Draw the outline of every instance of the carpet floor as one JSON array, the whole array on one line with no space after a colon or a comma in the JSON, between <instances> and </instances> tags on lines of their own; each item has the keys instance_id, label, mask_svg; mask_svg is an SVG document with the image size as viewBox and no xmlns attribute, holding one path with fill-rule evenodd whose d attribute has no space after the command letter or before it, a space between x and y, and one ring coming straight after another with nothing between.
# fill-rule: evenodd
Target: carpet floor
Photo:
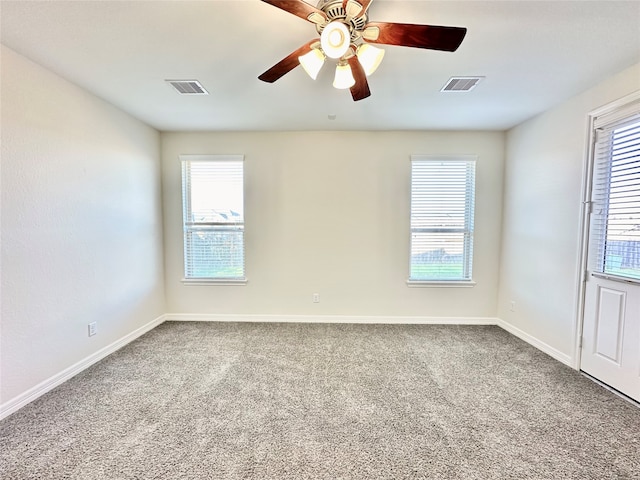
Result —
<instances>
[{"instance_id":1,"label":"carpet floor","mask_svg":"<svg viewBox=\"0 0 640 480\"><path fill-rule=\"evenodd\" d=\"M0 422L0 479L58 479L599 479L640 479L640 409L495 326L200 323L167 322Z\"/></svg>"}]
</instances>

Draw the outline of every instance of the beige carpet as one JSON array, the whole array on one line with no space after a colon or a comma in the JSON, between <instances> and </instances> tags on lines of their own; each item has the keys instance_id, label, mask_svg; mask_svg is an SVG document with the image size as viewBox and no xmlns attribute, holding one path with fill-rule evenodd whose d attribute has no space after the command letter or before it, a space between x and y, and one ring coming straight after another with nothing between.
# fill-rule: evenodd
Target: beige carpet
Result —
<instances>
[{"instance_id":1,"label":"beige carpet","mask_svg":"<svg viewBox=\"0 0 640 480\"><path fill-rule=\"evenodd\" d=\"M4 479L400 479L640 479L640 409L624 401L584 377L496 327L461 326L193 323L168 322L17 412L0 423L0 478Z\"/></svg>"}]
</instances>

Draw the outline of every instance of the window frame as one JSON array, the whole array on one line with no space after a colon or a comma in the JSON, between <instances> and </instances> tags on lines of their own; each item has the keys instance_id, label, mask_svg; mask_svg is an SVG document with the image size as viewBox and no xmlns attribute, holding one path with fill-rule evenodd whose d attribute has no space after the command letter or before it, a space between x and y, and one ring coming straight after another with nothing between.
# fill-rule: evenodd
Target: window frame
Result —
<instances>
[{"instance_id":1,"label":"window frame","mask_svg":"<svg viewBox=\"0 0 640 480\"><path fill-rule=\"evenodd\" d=\"M245 219L244 208L245 186L244 155L238 154L218 155L209 154L205 155L179 155L181 166L182 223L183 237L183 274L182 283L188 285L246 285L248 281L246 277L246 256ZM235 227L242 232L242 261L243 277L195 277L187 276L187 234L190 228L198 228L191 224L198 222L187 222L188 216L190 212L191 178L186 175L187 169L191 162L242 162L242 191L243 203L242 222L227 222L220 224L221 227L228 226L220 230L229 230L229 227ZM216 222L202 222L203 225L211 226L215 227Z\"/></svg>"},{"instance_id":2,"label":"window frame","mask_svg":"<svg viewBox=\"0 0 640 480\"><path fill-rule=\"evenodd\" d=\"M477 155L411 155L410 159L409 232L409 254L408 258L409 276L406 282L409 287L472 287L477 284L473 279L473 248L475 237L475 197L477 185ZM458 228L448 227L435 228L421 227L417 229L413 227L413 195L414 185L413 170L414 162L462 162L472 165L473 181L470 188L465 188L465 213L464 222L465 226L462 230ZM411 278L412 264L412 250L414 233L428 233L427 230L432 230L436 233L451 232L462 233L470 235L470 240L463 243L463 269L468 272L468 278L455 278L451 279L435 278ZM467 198L471 195L471 199Z\"/></svg>"},{"instance_id":3,"label":"window frame","mask_svg":"<svg viewBox=\"0 0 640 480\"><path fill-rule=\"evenodd\" d=\"M610 214L611 205L616 211L623 207L617 202L619 193L625 193L623 203L637 203L640 196L636 193L638 189L620 192L620 182L636 181L636 179L627 179L628 171L640 168L640 161L638 155L638 132L640 121L640 101L636 100L607 114L594 117L590 131L591 165L589 192L589 217L588 248L592 249L587 267L593 276L616 279L630 283L640 283L640 278L637 273L626 273L609 264L609 260L613 260L614 255L609 253L610 248L615 251L614 244L620 241L622 233L618 232L615 223L620 220L620 213ZM627 152L618 151L620 139L620 131L634 126L632 145L621 149L632 148L633 156L624 159L614 158L620 155L627 155ZM638 208L634 206L626 209L625 215L638 215ZM623 170L615 163L620 161L624 161ZM639 175L634 171L633 176ZM635 236L628 233L628 237ZM636 187L635 182L631 187Z\"/></svg>"}]
</instances>

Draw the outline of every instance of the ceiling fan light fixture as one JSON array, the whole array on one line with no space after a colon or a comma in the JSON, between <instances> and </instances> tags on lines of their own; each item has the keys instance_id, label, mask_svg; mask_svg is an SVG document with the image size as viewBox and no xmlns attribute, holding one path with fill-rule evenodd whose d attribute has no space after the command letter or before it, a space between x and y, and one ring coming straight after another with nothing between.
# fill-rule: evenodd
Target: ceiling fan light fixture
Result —
<instances>
[{"instance_id":1,"label":"ceiling fan light fixture","mask_svg":"<svg viewBox=\"0 0 640 480\"><path fill-rule=\"evenodd\" d=\"M350 45L350 33L346 25L340 21L333 21L324 28L321 34L321 47L326 56L335 59L341 58L347 51Z\"/></svg>"},{"instance_id":2,"label":"ceiling fan light fixture","mask_svg":"<svg viewBox=\"0 0 640 480\"><path fill-rule=\"evenodd\" d=\"M357 56L359 61L363 67L367 77L374 73L380 64L385 54L385 50L373 46L367 43L362 43L357 50Z\"/></svg>"},{"instance_id":3,"label":"ceiling fan light fixture","mask_svg":"<svg viewBox=\"0 0 640 480\"><path fill-rule=\"evenodd\" d=\"M337 63L333 85L337 89L350 89L353 101L359 101L371 95L367 77L373 74L382 62L385 51L367 44L376 44L408 47L449 52L456 51L466 36L467 28L450 26L387 22L369 22L368 9L373 0L317 0L317 6L313 6L309 0L261 0L264 2L314 24L321 41L314 39L298 48L259 76L262 81L272 83L301 64L310 76L314 79L318 76L323 63L328 57ZM310 52L315 48L320 52Z\"/></svg>"},{"instance_id":4,"label":"ceiling fan light fixture","mask_svg":"<svg viewBox=\"0 0 640 480\"><path fill-rule=\"evenodd\" d=\"M336 69L335 74L333 85L336 89L348 89L352 87L355 83L355 79L352 72L351 67L347 64L342 62L337 65Z\"/></svg>"},{"instance_id":5,"label":"ceiling fan light fixture","mask_svg":"<svg viewBox=\"0 0 640 480\"><path fill-rule=\"evenodd\" d=\"M325 61L325 56L320 49L314 48L306 54L298 57L299 62L310 77L315 80Z\"/></svg>"}]
</instances>

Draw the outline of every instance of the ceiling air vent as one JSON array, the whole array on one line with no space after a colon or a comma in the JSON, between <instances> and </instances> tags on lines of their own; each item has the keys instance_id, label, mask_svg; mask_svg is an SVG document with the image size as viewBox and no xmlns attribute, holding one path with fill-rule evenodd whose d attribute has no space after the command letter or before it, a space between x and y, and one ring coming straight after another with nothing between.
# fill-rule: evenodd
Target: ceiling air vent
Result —
<instances>
[{"instance_id":1,"label":"ceiling air vent","mask_svg":"<svg viewBox=\"0 0 640 480\"><path fill-rule=\"evenodd\" d=\"M180 94L185 95L207 95L209 94L200 83L196 80L166 80L166 82L173 86Z\"/></svg>"},{"instance_id":2,"label":"ceiling air vent","mask_svg":"<svg viewBox=\"0 0 640 480\"><path fill-rule=\"evenodd\" d=\"M473 89L484 77L452 77L441 90L441 92L467 92Z\"/></svg>"}]
</instances>

